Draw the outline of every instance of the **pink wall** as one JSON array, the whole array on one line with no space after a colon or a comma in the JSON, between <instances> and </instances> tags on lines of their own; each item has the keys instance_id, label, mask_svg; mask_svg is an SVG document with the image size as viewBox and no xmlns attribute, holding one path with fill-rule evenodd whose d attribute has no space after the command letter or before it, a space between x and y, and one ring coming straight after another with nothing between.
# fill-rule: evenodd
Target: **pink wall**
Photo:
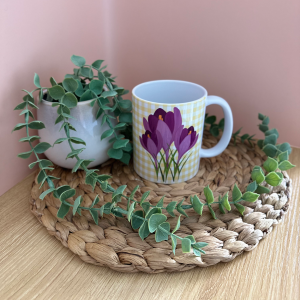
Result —
<instances>
[{"instance_id":1,"label":"pink wall","mask_svg":"<svg viewBox=\"0 0 300 300\"><path fill-rule=\"evenodd\" d=\"M73 69L69 59L72 54L85 56L89 61L99 58L107 59L110 72L118 76L118 84L130 89L137 84L145 81L157 79L180 79L198 83L206 87L209 93L224 97L230 104L234 113L235 129L244 126L243 132L258 133L257 137L261 136L256 128L258 111L267 114L271 117L271 126L278 128L281 135L280 141L289 141L292 145L300 147L300 119L298 115L300 110L300 102L298 98L300 94L300 2L296 0L246 0L242 1L232 0L153 0L149 1L133 0L120 1L116 0L53 0L49 1L27 0L1 0L0 35L2 43L0 49L2 73L0 106L0 135L2 144L0 148L1 166L0 195L30 173L27 167L30 161L17 158L17 153L29 150L27 144L21 144L17 141L25 134L21 131L10 134L11 129L23 119L13 109L22 99L22 88L33 89L32 77L35 71L40 75L42 84L46 85L51 75L59 79L68 71ZM220 111L214 107L209 110L221 116Z\"/></svg>"},{"instance_id":2,"label":"pink wall","mask_svg":"<svg viewBox=\"0 0 300 300\"><path fill-rule=\"evenodd\" d=\"M191 81L202 85L207 88L209 94L221 96L228 101L233 109L235 130L243 126L243 132L252 134L256 133L258 138L263 137L256 127L258 112L269 114L271 121L270 126L278 128L281 136L278 142L287 141L300 148L300 98L300 0L245 0L241 1L233 0L187 0L183 1L173 0L154 0L148 1L130 0L124 1L112 0L110 10L114 15L117 22L112 22L110 29L111 35L109 46L112 69L118 76L118 83L130 89L140 82L158 79L177 79ZM213 107L208 110L221 116L220 110Z\"/></svg>"}]
</instances>

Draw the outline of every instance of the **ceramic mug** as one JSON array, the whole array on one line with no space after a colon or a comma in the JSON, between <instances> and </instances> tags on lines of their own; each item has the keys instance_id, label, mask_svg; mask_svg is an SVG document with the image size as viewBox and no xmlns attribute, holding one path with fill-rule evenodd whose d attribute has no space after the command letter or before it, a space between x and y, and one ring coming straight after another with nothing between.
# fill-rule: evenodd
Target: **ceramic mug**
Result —
<instances>
[{"instance_id":1,"label":"ceramic mug","mask_svg":"<svg viewBox=\"0 0 300 300\"><path fill-rule=\"evenodd\" d=\"M199 85L194 83L184 81L172 80L159 80L143 83L137 86L132 90L133 100L133 125L134 169L140 176L152 182L165 183L169 184L182 182L190 179L196 175L199 169L200 158L217 156L225 150L231 138L233 126L233 119L230 107L224 99L216 96L208 96L206 89ZM223 134L218 144L210 149L201 149L206 107L215 103L223 108L225 123Z\"/></svg>"}]
</instances>

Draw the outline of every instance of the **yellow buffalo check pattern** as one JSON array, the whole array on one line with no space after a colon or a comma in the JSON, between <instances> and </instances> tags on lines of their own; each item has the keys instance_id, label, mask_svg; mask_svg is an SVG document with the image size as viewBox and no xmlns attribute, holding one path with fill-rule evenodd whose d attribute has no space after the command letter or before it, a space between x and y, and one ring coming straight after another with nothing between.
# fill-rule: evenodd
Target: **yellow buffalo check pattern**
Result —
<instances>
[{"instance_id":1,"label":"yellow buffalo check pattern","mask_svg":"<svg viewBox=\"0 0 300 300\"><path fill-rule=\"evenodd\" d=\"M138 175L152 182L165 183L169 184L182 182L190 179L198 173L200 158L200 152L202 141L203 129L205 113L205 102L206 96L196 101L182 104L162 104L145 101L137 97L133 96L132 106L133 116L133 147L134 153L133 157L134 161L134 168ZM189 150L186 155L191 155L182 170L179 180L177 174L174 182L170 173L168 175L167 180L163 181L160 174L158 174L158 179L153 165L149 157L150 154L144 149L140 142L139 137L146 132L143 125L143 117L147 120L149 115L154 113L156 109L161 108L167 112L170 111L174 112L174 107L177 107L181 111L183 125L187 128L193 125L199 136L197 142L194 147ZM171 149L176 149L173 142ZM158 161L160 158L160 154L158 154Z\"/></svg>"}]
</instances>

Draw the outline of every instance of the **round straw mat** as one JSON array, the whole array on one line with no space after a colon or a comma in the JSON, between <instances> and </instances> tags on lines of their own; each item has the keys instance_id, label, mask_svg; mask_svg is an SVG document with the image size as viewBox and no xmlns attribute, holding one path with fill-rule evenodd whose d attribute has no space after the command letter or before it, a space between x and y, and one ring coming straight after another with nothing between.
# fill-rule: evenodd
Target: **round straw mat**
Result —
<instances>
[{"instance_id":1,"label":"round straw mat","mask_svg":"<svg viewBox=\"0 0 300 300\"><path fill-rule=\"evenodd\" d=\"M85 262L100 266L105 266L117 271L126 272L141 272L152 273L185 271L197 267L207 267L222 262L229 262L245 251L251 251L265 238L282 219L288 208L291 195L291 179L283 171L284 179L280 186L274 188L270 187L272 193L263 195L254 203L244 202L245 209L244 216L240 215L234 207L227 214L221 214L216 206L215 210L218 219L214 220L204 206L203 216L198 215L191 209L187 211L189 218L181 217L181 228L175 233L182 237L193 234L197 242L205 242L209 245L202 249L207 253L198 258L192 253L182 253L179 240L175 254L172 253L171 240L155 243L154 234L149 235L145 240L141 240L137 231L132 229L130 223L124 218L119 218L112 215L104 215L96 226L88 211L82 211L82 216L76 215L72 216L71 209L64 219L58 219L56 215L61 201L48 194L42 202L38 197L47 187L40 188L35 179L31 192L30 209L42 225L66 247L76 254ZM170 201L186 199L183 204L190 204L190 196L196 194L201 199L205 199L203 191L205 186L209 185L213 192L215 197L222 196L229 191L229 200L231 200L231 193L235 182L243 192L250 181L252 168L256 165L261 166L266 157L257 145L251 146L237 141L235 146L232 141L227 148L221 155L211 158L202 158L199 171L195 177L185 182L171 185L157 184L143 179L136 174L131 165L127 166L118 161L110 160L99 167L99 173L114 176L109 181L114 188L127 184L125 192L130 193L136 185L140 186L135 199L139 200L143 192L150 190L149 200L154 206L164 194L166 206ZM111 200L111 194L104 194L97 185L94 192L90 186L85 184L84 171L73 172L56 166L51 175L61 178L55 182L56 186L68 184L77 191L71 202L79 195L83 196L82 206L90 206L97 193L101 199L96 208ZM214 146L219 140L204 131L203 146L209 148ZM171 231L175 226L178 219L170 216L167 221L171 224ZM126 203L121 201L120 206L126 209Z\"/></svg>"}]
</instances>

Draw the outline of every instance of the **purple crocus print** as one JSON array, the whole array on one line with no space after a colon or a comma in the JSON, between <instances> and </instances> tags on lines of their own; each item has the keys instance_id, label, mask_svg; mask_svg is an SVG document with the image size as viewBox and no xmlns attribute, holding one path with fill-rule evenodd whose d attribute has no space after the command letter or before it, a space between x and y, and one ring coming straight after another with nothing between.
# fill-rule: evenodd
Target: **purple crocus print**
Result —
<instances>
[{"instance_id":1,"label":"purple crocus print","mask_svg":"<svg viewBox=\"0 0 300 300\"><path fill-rule=\"evenodd\" d=\"M189 151L196 143L198 139L199 134L195 131L193 126L190 126L192 127L182 129L182 130L177 136L175 139L175 146L178 152L178 157L177 162L178 164L183 155Z\"/></svg>"},{"instance_id":2,"label":"purple crocus print","mask_svg":"<svg viewBox=\"0 0 300 300\"><path fill-rule=\"evenodd\" d=\"M173 180L174 182L177 172L179 177L183 167L188 159L185 155L197 142L199 134L195 131L193 125L186 129L182 123L182 118L180 110L176 107L175 107L173 112L171 111L166 112L163 108L158 108L154 113L149 115L147 119L143 117L143 124L145 129L145 133L140 138L141 145L152 157L154 161L152 161L157 176L158 178L159 171L163 181L166 181L170 171ZM171 147L174 142L175 148Z\"/></svg>"},{"instance_id":3,"label":"purple crocus print","mask_svg":"<svg viewBox=\"0 0 300 300\"><path fill-rule=\"evenodd\" d=\"M143 146L146 151L148 151L153 158L156 166L157 168L157 156L161 149L162 149L163 139L159 131L150 133L152 132L148 131L150 130L146 130L145 135L144 133L140 139L141 145Z\"/></svg>"},{"instance_id":4,"label":"purple crocus print","mask_svg":"<svg viewBox=\"0 0 300 300\"><path fill-rule=\"evenodd\" d=\"M179 109L176 106L173 113L172 111L167 112L161 108L159 108L155 111L153 115L149 115L148 122L144 117L143 122L145 129L154 132L159 131L163 138L163 149L166 155L166 161L169 162L169 149L175 138L175 134L183 128L181 114Z\"/></svg>"}]
</instances>

